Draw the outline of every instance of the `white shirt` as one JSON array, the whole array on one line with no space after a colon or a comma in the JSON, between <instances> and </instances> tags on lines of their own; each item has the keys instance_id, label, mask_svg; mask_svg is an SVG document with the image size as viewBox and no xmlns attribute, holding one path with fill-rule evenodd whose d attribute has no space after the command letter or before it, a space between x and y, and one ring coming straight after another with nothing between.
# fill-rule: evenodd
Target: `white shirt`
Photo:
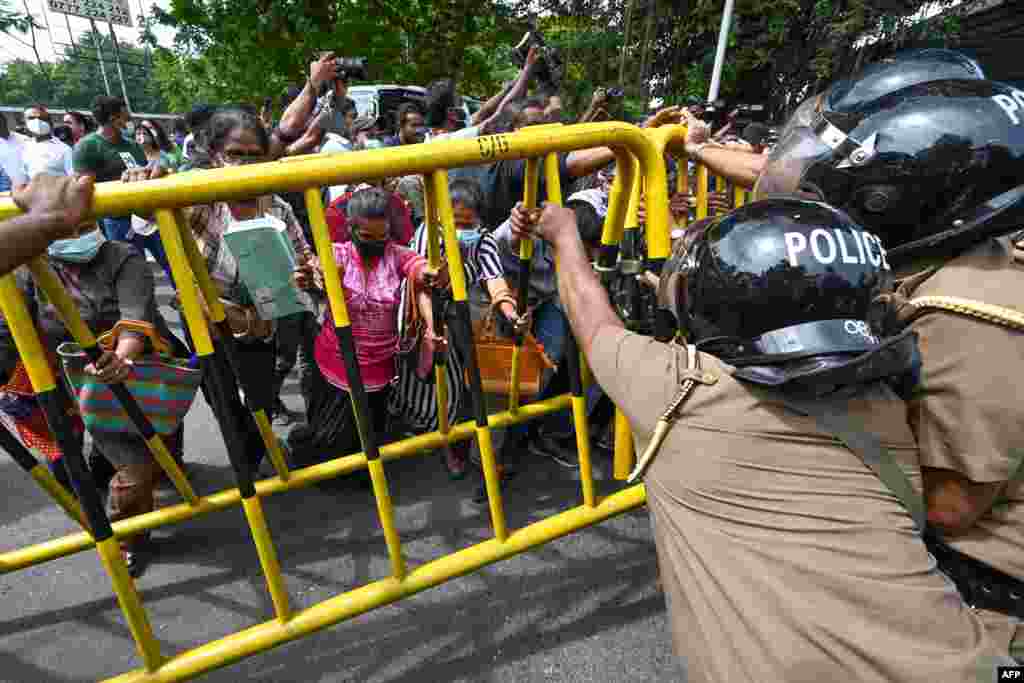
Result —
<instances>
[{"instance_id":1,"label":"white shirt","mask_svg":"<svg viewBox=\"0 0 1024 683\"><path fill-rule=\"evenodd\" d=\"M13 134L8 139L0 138L0 166L11 182L12 187L17 187L28 183L29 179L25 171L24 161L22 155L23 147Z\"/></svg>"},{"instance_id":2,"label":"white shirt","mask_svg":"<svg viewBox=\"0 0 1024 683\"><path fill-rule=\"evenodd\" d=\"M73 175L73 149L55 137L44 140L33 139L24 145L22 152L25 168L25 173L30 179L41 173L58 176Z\"/></svg>"},{"instance_id":3,"label":"white shirt","mask_svg":"<svg viewBox=\"0 0 1024 683\"><path fill-rule=\"evenodd\" d=\"M335 133L326 133L324 137L324 141L320 149L320 153L335 154L353 151L353 146L349 140ZM329 201L333 201L347 191L348 185L337 185L328 187L328 193Z\"/></svg>"}]
</instances>

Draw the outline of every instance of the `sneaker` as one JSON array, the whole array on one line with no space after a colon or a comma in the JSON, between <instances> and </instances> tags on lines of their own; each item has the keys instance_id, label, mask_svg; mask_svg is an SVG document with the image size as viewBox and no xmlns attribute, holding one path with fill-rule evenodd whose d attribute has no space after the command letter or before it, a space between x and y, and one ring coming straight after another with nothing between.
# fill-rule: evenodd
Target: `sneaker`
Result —
<instances>
[{"instance_id":1,"label":"sneaker","mask_svg":"<svg viewBox=\"0 0 1024 683\"><path fill-rule=\"evenodd\" d=\"M280 399L276 403L273 409L273 425L283 427L289 426L294 423L294 418L290 412Z\"/></svg>"},{"instance_id":2,"label":"sneaker","mask_svg":"<svg viewBox=\"0 0 1024 683\"><path fill-rule=\"evenodd\" d=\"M441 449L441 455L442 461L451 480L462 480L466 475L468 467L469 442L464 441Z\"/></svg>"},{"instance_id":3,"label":"sneaker","mask_svg":"<svg viewBox=\"0 0 1024 683\"><path fill-rule=\"evenodd\" d=\"M579 467L579 462L578 455L575 449L570 450L566 448L553 437L543 436L531 441L528 448L530 453L535 456L546 457L551 459L561 466L567 469L575 469Z\"/></svg>"}]
</instances>

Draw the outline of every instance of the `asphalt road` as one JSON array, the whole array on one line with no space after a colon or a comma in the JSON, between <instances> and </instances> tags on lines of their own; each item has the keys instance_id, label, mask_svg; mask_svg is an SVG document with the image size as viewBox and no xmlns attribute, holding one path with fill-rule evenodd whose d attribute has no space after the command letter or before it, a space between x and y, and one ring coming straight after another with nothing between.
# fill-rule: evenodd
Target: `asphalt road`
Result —
<instances>
[{"instance_id":1,"label":"asphalt road","mask_svg":"<svg viewBox=\"0 0 1024 683\"><path fill-rule=\"evenodd\" d=\"M211 682L264 681L417 683L439 681L585 681L617 683L685 680L684 671L672 653L647 511L640 509L301 640L242 661L198 679ZM140 666L133 643L95 552L88 551L0 577L0 681L31 683L99 680ZM158 556L137 584L164 654L180 652L272 618L273 612L241 509L237 507L154 532ZM294 607L302 608L388 575L389 563L371 492L357 480L347 479L264 499L264 507ZM435 453L390 464L387 469L407 563L415 566L490 537L488 511L470 502L477 480L449 481ZM16 549L76 530L4 453L0 456L0 550ZM568 471L547 460L527 459L525 470L505 493L509 526L520 526L578 504L580 487ZM186 459L190 478L200 494L233 486L222 438L201 396L187 419ZM295 410L302 405L293 378L285 386L285 402ZM162 489L157 502L177 503L177 493ZM599 481L600 493L618 488L616 481ZM171 293L164 283L158 292L165 303ZM163 310L173 325L179 318L164 305Z\"/></svg>"}]
</instances>

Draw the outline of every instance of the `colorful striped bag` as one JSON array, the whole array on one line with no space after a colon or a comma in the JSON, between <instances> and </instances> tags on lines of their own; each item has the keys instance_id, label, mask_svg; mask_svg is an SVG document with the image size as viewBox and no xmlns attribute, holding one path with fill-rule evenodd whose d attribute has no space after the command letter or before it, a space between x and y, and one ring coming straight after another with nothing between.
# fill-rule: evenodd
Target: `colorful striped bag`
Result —
<instances>
[{"instance_id":1,"label":"colorful striped bag","mask_svg":"<svg viewBox=\"0 0 1024 683\"><path fill-rule=\"evenodd\" d=\"M195 361L173 358L167 341L158 336L150 323L124 320L99 339L100 345L107 350L115 348L120 333L128 330L146 333L152 344L153 354L135 360L129 378L124 383L156 431L163 436L174 433L191 407L202 380L202 372L194 366ZM58 350L70 388L77 399L81 416L89 431L132 433L138 431L108 385L83 371L90 361L79 345L72 343L63 343Z\"/></svg>"}]
</instances>

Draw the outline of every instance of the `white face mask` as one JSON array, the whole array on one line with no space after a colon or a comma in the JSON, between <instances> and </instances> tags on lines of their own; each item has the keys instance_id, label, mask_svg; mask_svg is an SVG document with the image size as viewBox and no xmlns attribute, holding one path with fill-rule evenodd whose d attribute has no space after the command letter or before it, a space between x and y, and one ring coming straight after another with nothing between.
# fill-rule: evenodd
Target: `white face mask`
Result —
<instances>
[{"instance_id":1,"label":"white face mask","mask_svg":"<svg viewBox=\"0 0 1024 683\"><path fill-rule=\"evenodd\" d=\"M100 229L95 229L77 237L54 241L48 248L48 253L52 258L73 263L88 263L96 257L101 246L107 241Z\"/></svg>"},{"instance_id":2,"label":"white face mask","mask_svg":"<svg viewBox=\"0 0 1024 683\"><path fill-rule=\"evenodd\" d=\"M34 136L43 137L50 135L51 131L51 124L42 119L31 119L26 121L26 127Z\"/></svg>"}]
</instances>

